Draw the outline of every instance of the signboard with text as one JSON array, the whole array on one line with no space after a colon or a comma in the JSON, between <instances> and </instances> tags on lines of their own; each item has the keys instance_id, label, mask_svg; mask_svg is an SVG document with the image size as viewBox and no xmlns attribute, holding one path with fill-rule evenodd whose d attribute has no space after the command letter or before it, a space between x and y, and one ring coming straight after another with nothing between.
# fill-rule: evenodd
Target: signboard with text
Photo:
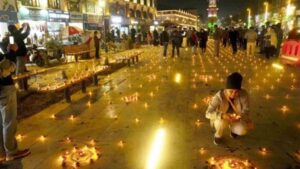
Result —
<instances>
[{"instance_id":1,"label":"signboard with text","mask_svg":"<svg viewBox=\"0 0 300 169\"><path fill-rule=\"evenodd\" d=\"M46 10L34 9L27 9L25 10L20 10L19 15L19 19L21 20L25 20L42 21L46 21L48 16Z\"/></svg>"},{"instance_id":2,"label":"signboard with text","mask_svg":"<svg viewBox=\"0 0 300 169\"><path fill-rule=\"evenodd\" d=\"M74 12L70 12L70 22L78 22L82 23L83 21L83 15L80 13Z\"/></svg>"},{"instance_id":3,"label":"signboard with text","mask_svg":"<svg viewBox=\"0 0 300 169\"><path fill-rule=\"evenodd\" d=\"M66 12L58 10L48 10L48 21L53 22L69 22L69 20L70 16L68 12Z\"/></svg>"}]
</instances>

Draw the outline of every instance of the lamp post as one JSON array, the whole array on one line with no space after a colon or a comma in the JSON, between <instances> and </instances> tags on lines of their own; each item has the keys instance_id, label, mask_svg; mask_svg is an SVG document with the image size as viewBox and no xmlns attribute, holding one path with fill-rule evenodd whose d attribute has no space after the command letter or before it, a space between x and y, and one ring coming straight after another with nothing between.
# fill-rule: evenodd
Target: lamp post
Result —
<instances>
[{"instance_id":1,"label":"lamp post","mask_svg":"<svg viewBox=\"0 0 300 169\"><path fill-rule=\"evenodd\" d=\"M251 9L249 8L247 8L248 14L248 28L252 27L251 26L251 17L252 19L251 13Z\"/></svg>"},{"instance_id":2,"label":"lamp post","mask_svg":"<svg viewBox=\"0 0 300 169\"><path fill-rule=\"evenodd\" d=\"M265 10L264 18L264 22L267 23L268 19L269 3L268 2L264 2Z\"/></svg>"}]
</instances>

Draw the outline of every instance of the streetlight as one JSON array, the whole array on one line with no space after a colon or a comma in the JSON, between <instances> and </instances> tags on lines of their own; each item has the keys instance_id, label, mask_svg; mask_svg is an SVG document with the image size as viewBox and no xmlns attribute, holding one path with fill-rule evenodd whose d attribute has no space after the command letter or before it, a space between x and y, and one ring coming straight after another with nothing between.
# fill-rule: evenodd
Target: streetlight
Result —
<instances>
[{"instance_id":1,"label":"streetlight","mask_svg":"<svg viewBox=\"0 0 300 169\"><path fill-rule=\"evenodd\" d=\"M264 2L265 8L265 15L264 18L266 24L268 20L268 16L269 4L268 2Z\"/></svg>"},{"instance_id":2,"label":"streetlight","mask_svg":"<svg viewBox=\"0 0 300 169\"><path fill-rule=\"evenodd\" d=\"M248 14L248 28L252 27L251 26L251 9L249 8L247 8Z\"/></svg>"}]
</instances>

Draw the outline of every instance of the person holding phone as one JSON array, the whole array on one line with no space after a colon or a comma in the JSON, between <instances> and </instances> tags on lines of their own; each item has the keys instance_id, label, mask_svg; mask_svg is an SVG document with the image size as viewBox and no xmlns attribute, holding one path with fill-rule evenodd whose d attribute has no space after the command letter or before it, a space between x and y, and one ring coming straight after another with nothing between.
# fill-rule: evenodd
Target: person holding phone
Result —
<instances>
[{"instance_id":1,"label":"person holding phone","mask_svg":"<svg viewBox=\"0 0 300 169\"><path fill-rule=\"evenodd\" d=\"M206 111L206 118L210 119L211 125L215 130L214 139L214 144L218 145L222 143L223 132L226 128L230 127L231 137L234 138L239 136L243 136L247 134L247 129L251 128L252 124L249 115L249 100L247 91L241 88L243 79L242 74L235 72L227 77L226 89L218 91L209 104L209 105Z\"/></svg>"},{"instance_id":2,"label":"person holding phone","mask_svg":"<svg viewBox=\"0 0 300 169\"><path fill-rule=\"evenodd\" d=\"M23 23L22 26L22 28L18 30L15 25L10 25L9 24L8 29L10 33L10 44L15 44L18 46L18 50L16 52L16 75L24 73L26 69L25 66L25 57L27 53L27 49L25 44L24 41L28 36L30 33L30 27L28 23Z\"/></svg>"}]
</instances>

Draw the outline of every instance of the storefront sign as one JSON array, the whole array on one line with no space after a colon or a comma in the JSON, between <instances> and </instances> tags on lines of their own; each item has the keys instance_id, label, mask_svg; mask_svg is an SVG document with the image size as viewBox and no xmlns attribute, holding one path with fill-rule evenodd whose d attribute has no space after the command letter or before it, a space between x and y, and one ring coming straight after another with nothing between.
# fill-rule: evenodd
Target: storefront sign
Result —
<instances>
[{"instance_id":1,"label":"storefront sign","mask_svg":"<svg viewBox=\"0 0 300 169\"><path fill-rule=\"evenodd\" d=\"M84 29L87 30L99 30L100 28L100 26L98 24L94 23L85 23L84 25Z\"/></svg>"},{"instance_id":2,"label":"storefront sign","mask_svg":"<svg viewBox=\"0 0 300 169\"><path fill-rule=\"evenodd\" d=\"M17 15L17 14L18 13L14 12L0 11L0 22L5 22L10 24L14 24L18 22Z\"/></svg>"},{"instance_id":3,"label":"storefront sign","mask_svg":"<svg viewBox=\"0 0 300 169\"><path fill-rule=\"evenodd\" d=\"M74 12L70 12L70 22L77 22L82 23L83 21L83 15L80 13Z\"/></svg>"},{"instance_id":4,"label":"storefront sign","mask_svg":"<svg viewBox=\"0 0 300 169\"><path fill-rule=\"evenodd\" d=\"M19 14L20 21L21 20L25 20L42 21L46 21L48 16L48 12L46 10L30 9L24 7L22 8L21 8L18 14Z\"/></svg>"},{"instance_id":5,"label":"storefront sign","mask_svg":"<svg viewBox=\"0 0 300 169\"><path fill-rule=\"evenodd\" d=\"M68 12L66 12L58 10L48 10L48 21L53 22L69 22L69 19L70 17Z\"/></svg>"}]
</instances>

